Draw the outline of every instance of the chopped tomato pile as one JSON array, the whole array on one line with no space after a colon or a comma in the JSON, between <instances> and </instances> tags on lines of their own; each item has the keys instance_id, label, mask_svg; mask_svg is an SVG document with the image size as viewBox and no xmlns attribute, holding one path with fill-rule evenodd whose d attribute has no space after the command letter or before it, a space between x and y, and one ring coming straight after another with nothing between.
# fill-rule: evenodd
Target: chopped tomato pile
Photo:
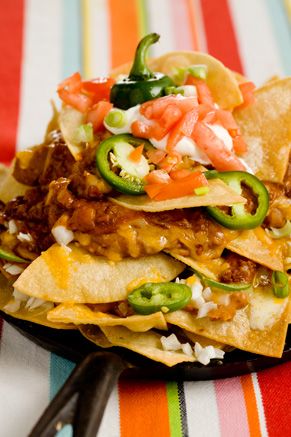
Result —
<instances>
[{"instance_id":1,"label":"chopped tomato pile","mask_svg":"<svg viewBox=\"0 0 291 437\"><path fill-rule=\"evenodd\" d=\"M111 78L105 77L94 79L90 81L82 81L81 75L77 72L60 83L57 89L58 94L61 100L66 104L74 108L83 113L87 113L87 122L91 122L95 132L103 129L103 120L112 107L113 106L109 101L110 91L115 81Z\"/></svg>"}]
</instances>

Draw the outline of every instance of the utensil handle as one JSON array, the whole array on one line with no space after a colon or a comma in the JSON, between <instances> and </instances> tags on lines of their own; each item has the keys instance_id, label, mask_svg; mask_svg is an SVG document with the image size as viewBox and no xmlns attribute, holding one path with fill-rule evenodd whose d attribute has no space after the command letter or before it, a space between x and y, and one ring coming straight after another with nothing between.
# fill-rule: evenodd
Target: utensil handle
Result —
<instances>
[{"instance_id":1,"label":"utensil handle","mask_svg":"<svg viewBox=\"0 0 291 437\"><path fill-rule=\"evenodd\" d=\"M63 427L68 424L72 424L74 437L96 437L109 396L122 371L126 368L125 362L118 356L110 352L95 352L90 354L79 364L76 367L66 382L48 406L29 435L29 437L53 437Z\"/></svg>"}]
</instances>

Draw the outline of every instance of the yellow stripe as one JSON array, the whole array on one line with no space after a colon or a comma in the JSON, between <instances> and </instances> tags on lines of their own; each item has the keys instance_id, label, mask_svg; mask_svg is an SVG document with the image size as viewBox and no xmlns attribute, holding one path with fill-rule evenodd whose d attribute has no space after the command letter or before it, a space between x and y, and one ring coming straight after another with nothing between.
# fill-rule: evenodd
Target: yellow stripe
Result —
<instances>
[{"instance_id":1,"label":"yellow stripe","mask_svg":"<svg viewBox=\"0 0 291 437\"><path fill-rule=\"evenodd\" d=\"M91 44L90 37L90 0L82 0L81 2L82 36L82 54L83 74L85 79L89 78L93 76L90 61Z\"/></svg>"},{"instance_id":2,"label":"yellow stripe","mask_svg":"<svg viewBox=\"0 0 291 437\"><path fill-rule=\"evenodd\" d=\"M288 18L291 24L291 0L284 0L285 8L287 12Z\"/></svg>"}]
</instances>

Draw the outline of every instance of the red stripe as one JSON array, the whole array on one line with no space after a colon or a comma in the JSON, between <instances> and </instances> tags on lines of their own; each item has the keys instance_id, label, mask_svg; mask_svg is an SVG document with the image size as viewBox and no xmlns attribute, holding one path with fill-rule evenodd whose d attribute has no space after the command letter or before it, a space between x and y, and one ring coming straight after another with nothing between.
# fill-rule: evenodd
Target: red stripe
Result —
<instances>
[{"instance_id":1,"label":"red stripe","mask_svg":"<svg viewBox=\"0 0 291 437\"><path fill-rule=\"evenodd\" d=\"M243 69L235 33L227 0L201 0L201 3L207 40L208 52L221 61L229 68L240 73L243 73Z\"/></svg>"},{"instance_id":2,"label":"red stripe","mask_svg":"<svg viewBox=\"0 0 291 437\"><path fill-rule=\"evenodd\" d=\"M24 9L24 0L0 0L0 51L1 55L0 70L0 158L0 162L8 162L13 158L15 151L19 109L21 68L22 44L22 37Z\"/></svg>"},{"instance_id":3,"label":"red stripe","mask_svg":"<svg viewBox=\"0 0 291 437\"><path fill-rule=\"evenodd\" d=\"M291 395L290 384L291 366L290 362L283 365L277 366L271 369L257 373L262 397L269 437L287 436L291 436L291 424L290 415Z\"/></svg>"}]
</instances>

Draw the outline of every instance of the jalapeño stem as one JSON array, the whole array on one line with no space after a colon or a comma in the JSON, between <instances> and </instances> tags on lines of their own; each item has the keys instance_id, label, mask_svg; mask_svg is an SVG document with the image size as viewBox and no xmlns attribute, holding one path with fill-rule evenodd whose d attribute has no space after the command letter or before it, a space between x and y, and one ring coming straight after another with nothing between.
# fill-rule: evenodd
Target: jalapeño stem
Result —
<instances>
[{"instance_id":1,"label":"jalape\u00f1o stem","mask_svg":"<svg viewBox=\"0 0 291 437\"><path fill-rule=\"evenodd\" d=\"M146 57L148 50L150 46L158 41L160 37L157 33L152 33L145 36L139 43L136 50L135 55L134 61L129 75L129 79L136 81L147 80L154 77L154 74L150 70L146 64Z\"/></svg>"}]
</instances>

